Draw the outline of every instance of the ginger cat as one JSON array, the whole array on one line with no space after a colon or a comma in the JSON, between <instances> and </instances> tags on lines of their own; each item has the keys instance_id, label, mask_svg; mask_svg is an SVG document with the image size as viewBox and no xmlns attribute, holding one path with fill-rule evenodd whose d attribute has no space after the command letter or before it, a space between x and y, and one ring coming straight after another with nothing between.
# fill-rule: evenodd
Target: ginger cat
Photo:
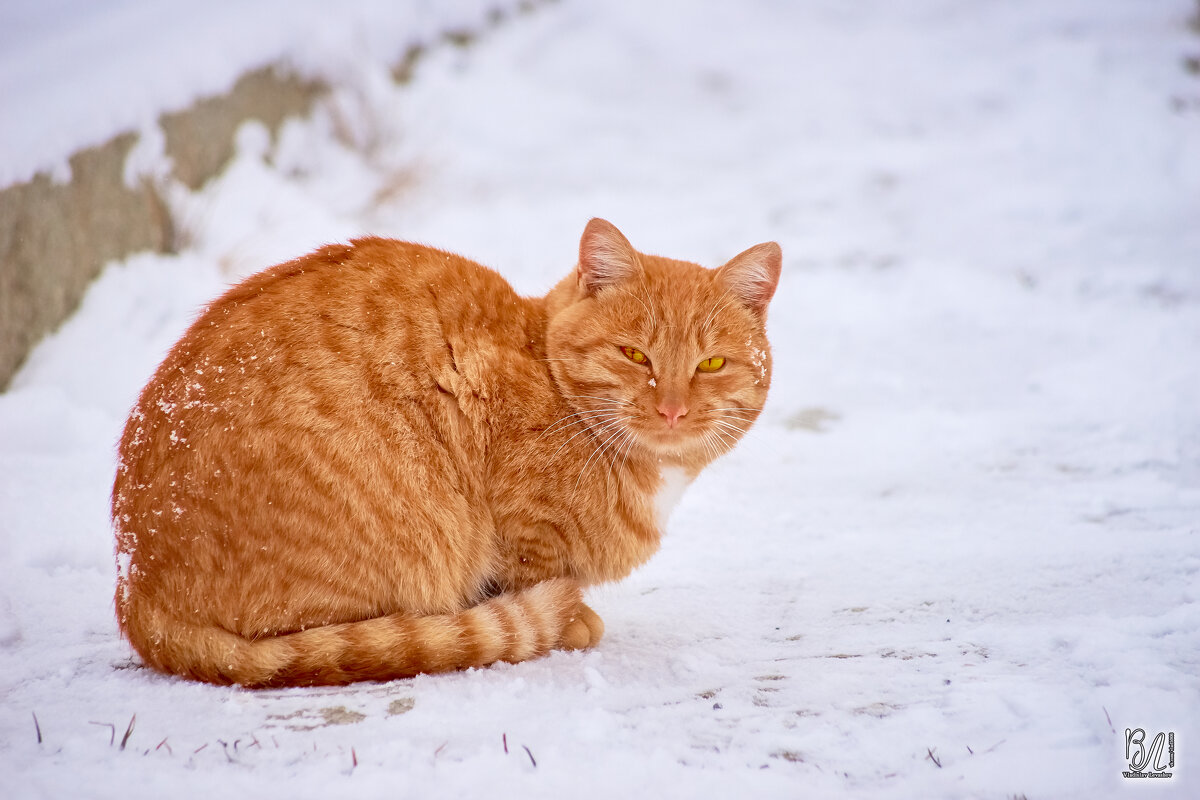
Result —
<instances>
[{"instance_id":1,"label":"ginger cat","mask_svg":"<svg viewBox=\"0 0 1200 800\"><path fill-rule=\"evenodd\" d=\"M781 271L778 244L757 244L716 270L637 252L613 225L594 218L583 231L577 268L542 298L521 298L496 272L451 253L377 237L330 246L252 276L211 304L170 352L134 406L121 441L112 504L119 574L115 600L121 630L149 666L212 683L259 687L381 680L532 658L555 649L596 645L604 624L581 599L581 586L622 578L656 552L670 506L700 469L736 444L765 402L771 374L764 320Z\"/></svg>"}]
</instances>

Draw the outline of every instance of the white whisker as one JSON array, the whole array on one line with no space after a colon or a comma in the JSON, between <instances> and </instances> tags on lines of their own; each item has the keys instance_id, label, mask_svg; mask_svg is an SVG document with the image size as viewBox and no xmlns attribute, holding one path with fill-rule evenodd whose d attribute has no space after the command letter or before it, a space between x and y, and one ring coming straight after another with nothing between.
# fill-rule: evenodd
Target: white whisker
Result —
<instances>
[{"instance_id":1,"label":"white whisker","mask_svg":"<svg viewBox=\"0 0 1200 800\"><path fill-rule=\"evenodd\" d=\"M557 426L567 427L611 414L616 414L623 413L616 410L605 410L593 410L576 412L560 418L543 430L541 435L543 436L553 431ZM567 422L572 417L578 417L578 419Z\"/></svg>"},{"instance_id":2,"label":"white whisker","mask_svg":"<svg viewBox=\"0 0 1200 800\"><path fill-rule=\"evenodd\" d=\"M726 290L718 299L704 321L701 326L701 330L707 332L720 309L728 305L728 303L724 302L732 290Z\"/></svg>"},{"instance_id":3,"label":"white whisker","mask_svg":"<svg viewBox=\"0 0 1200 800\"><path fill-rule=\"evenodd\" d=\"M604 420L597 423L591 420L585 421L585 427L575 433L565 441L551 457L551 461L572 441L581 435L588 433L595 435L602 435L611 426L621 424L620 414Z\"/></svg>"},{"instance_id":4,"label":"white whisker","mask_svg":"<svg viewBox=\"0 0 1200 800\"><path fill-rule=\"evenodd\" d=\"M615 438L623 433L624 429L623 423L619 421L613 423L609 423L609 429L615 425L615 429L610 433L606 432L606 438L596 448L586 461L581 469L574 488L573 493L577 491L580 483L588 467L597 456L601 456Z\"/></svg>"},{"instance_id":5,"label":"white whisker","mask_svg":"<svg viewBox=\"0 0 1200 800\"><path fill-rule=\"evenodd\" d=\"M747 424L746 428L731 422L725 420L715 419L710 422L722 429L736 433L743 436L749 429Z\"/></svg>"},{"instance_id":6,"label":"white whisker","mask_svg":"<svg viewBox=\"0 0 1200 800\"><path fill-rule=\"evenodd\" d=\"M643 275L639 285L643 291L646 301L649 303L652 323L656 329L658 326L658 316L657 309L653 300L653 293L649 291L648 286Z\"/></svg>"},{"instance_id":7,"label":"white whisker","mask_svg":"<svg viewBox=\"0 0 1200 800\"><path fill-rule=\"evenodd\" d=\"M617 459L621 457L622 450L627 457L628 452L627 448L635 435L632 429L626 427L622 438L618 442L609 466L609 474L611 475L612 469L617 463ZM624 459L621 459L621 465L617 469L617 479L620 480L621 473L624 463Z\"/></svg>"},{"instance_id":8,"label":"white whisker","mask_svg":"<svg viewBox=\"0 0 1200 800\"><path fill-rule=\"evenodd\" d=\"M714 432L709 431L706 435L708 443L712 453L713 460L716 460L728 450L724 441Z\"/></svg>"},{"instance_id":9,"label":"white whisker","mask_svg":"<svg viewBox=\"0 0 1200 800\"><path fill-rule=\"evenodd\" d=\"M657 327L657 321L656 316L649 306L640 298L627 288L622 287L621 291L634 299L641 304L650 316L652 325L652 327Z\"/></svg>"},{"instance_id":10,"label":"white whisker","mask_svg":"<svg viewBox=\"0 0 1200 800\"><path fill-rule=\"evenodd\" d=\"M723 432L719 429L712 429L711 433L715 434L728 449L732 449L736 445L737 441L731 434Z\"/></svg>"},{"instance_id":11,"label":"white whisker","mask_svg":"<svg viewBox=\"0 0 1200 800\"><path fill-rule=\"evenodd\" d=\"M628 457L633 448L637 443L638 438L636 432L631 428L629 428L629 435L624 454L622 458L620 468L617 470L619 475L621 470L623 470Z\"/></svg>"},{"instance_id":12,"label":"white whisker","mask_svg":"<svg viewBox=\"0 0 1200 800\"><path fill-rule=\"evenodd\" d=\"M586 399L597 400L609 403L631 406L635 405L634 402L617 398L583 395L565 395L563 396L573 399Z\"/></svg>"}]
</instances>

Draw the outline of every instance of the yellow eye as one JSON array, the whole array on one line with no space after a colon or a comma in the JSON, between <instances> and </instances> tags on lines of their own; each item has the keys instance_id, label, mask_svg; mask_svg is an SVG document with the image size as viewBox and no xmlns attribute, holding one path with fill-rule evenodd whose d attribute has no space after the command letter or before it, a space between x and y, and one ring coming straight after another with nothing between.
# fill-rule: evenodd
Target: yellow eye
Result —
<instances>
[{"instance_id":1,"label":"yellow eye","mask_svg":"<svg viewBox=\"0 0 1200 800\"><path fill-rule=\"evenodd\" d=\"M725 361L725 357L710 357L700 362L697 368L698 371L710 373L718 371L724 366Z\"/></svg>"},{"instance_id":2,"label":"yellow eye","mask_svg":"<svg viewBox=\"0 0 1200 800\"><path fill-rule=\"evenodd\" d=\"M621 346L620 349L623 354L630 360L638 364L648 364L649 360L647 356L641 351L635 348L627 346Z\"/></svg>"}]
</instances>

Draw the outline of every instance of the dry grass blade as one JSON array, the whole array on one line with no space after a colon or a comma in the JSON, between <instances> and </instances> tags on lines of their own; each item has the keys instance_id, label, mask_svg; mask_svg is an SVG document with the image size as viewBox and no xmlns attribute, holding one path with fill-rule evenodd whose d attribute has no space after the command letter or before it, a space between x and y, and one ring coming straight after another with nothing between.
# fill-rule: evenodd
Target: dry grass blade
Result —
<instances>
[{"instance_id":1,"label":"dry grass blade","mask_svg":"<svg viewBox=\"0 0 1200 800\"><path fill-rule=\"evenodd\" d=\"M119 749L123 751L126 747L128 741L134 729L136 718L136 713L132 716L126 731L123 736Z\"/></svg>"},{"instance_id":2,"label":"dry grass blade","mask_svg":"<svg viewBox=\"0 0 1200 800\"><path fill-rule=\"evenodd\" d=\"M43 738L42 733L40 729L40 725L35 713L31 712L35 726L35 730L38 744L43 744Z\"/></svg>"}]
</instances>

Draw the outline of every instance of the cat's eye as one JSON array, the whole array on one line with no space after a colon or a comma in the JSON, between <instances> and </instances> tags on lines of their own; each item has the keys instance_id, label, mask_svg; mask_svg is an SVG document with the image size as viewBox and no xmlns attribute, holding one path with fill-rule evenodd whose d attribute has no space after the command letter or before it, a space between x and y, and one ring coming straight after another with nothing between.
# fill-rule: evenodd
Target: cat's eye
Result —
<instances>
[{"instance_id":1,"label":"cat's eye","mask_svg":"<svg viewBox=\"0 0 1200 800\"><path fill-rule=\"evenodd\" d=\"M720 370L725 364L725 357L710 357L700 362L696 369L700 372L712 373Z\"/></svg>"},{"instance_id":2,"label":"cat's eye","mask_svg":"<svg viewBox=\"0 0 1200 800\"><path fill-rule=\"evenodd\" d=\"M645 365L649 363L648 357L641 351L635 348L627 346L621 346L620 350L627 358L635 363Z\"/></svg>"}]
</instances>

